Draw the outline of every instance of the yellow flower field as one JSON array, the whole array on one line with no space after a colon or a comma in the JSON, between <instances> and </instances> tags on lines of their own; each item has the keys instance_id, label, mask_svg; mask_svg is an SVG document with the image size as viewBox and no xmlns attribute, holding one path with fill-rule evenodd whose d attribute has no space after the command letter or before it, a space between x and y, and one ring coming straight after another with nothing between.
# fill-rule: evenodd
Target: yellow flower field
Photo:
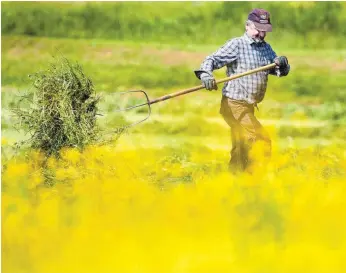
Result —
<instances>
[{"instance_id":1,"label":"yellow flower field","mask_svg":"<svg viewBox=\"0 0 346 273\"><path fill-rule=\"evenodd\" d=\"M7 163L3 172L2 217L2 250L3 272L34 272L38 273L69 272L192 272L345 272L346 263L343 257L346 250L345 174L346 164L346 153L336 147L276 151L269 165L249 175L234 176L228 173L217 152L211 152L209 157L195 149L190 152L190 162L169 159L169 153L152 149L128 150L119 151L113 145L88 147L83 153L73 149L63 149L60 160L51 158L45 163L39 153L33 152L26 157L16 157ZM47 186L49 181L54 182L54 186ZM162 154L168 160L162 161Z\"/></svg>"}]
</instances>

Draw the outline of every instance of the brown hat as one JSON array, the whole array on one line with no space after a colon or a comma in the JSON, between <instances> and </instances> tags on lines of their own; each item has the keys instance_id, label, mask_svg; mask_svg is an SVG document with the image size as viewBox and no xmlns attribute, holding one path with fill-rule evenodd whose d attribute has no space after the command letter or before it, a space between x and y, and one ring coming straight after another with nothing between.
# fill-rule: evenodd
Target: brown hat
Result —
<instances>
[{"instance_id":1,"label":"brown hat","mask_svg":"<svg viewBox=\"0 0 346 273\"><path fill-rule=\"evenodd\" d=\"M263 9L254 9L249 13L248 18L248 20L252 21L257 29L261 31L271 32L272 30L272 26L270 22L270 13L267 11Z\"/></svg>"}]
</instances>

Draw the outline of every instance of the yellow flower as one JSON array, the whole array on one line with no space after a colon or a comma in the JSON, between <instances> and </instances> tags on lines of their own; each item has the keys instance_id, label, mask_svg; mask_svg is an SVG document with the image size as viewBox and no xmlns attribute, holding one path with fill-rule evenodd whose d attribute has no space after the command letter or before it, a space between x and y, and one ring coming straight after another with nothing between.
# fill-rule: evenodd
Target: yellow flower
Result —
<instances>
[{"instance_id":1,"label":"yellow flower","mask_svg":"<svg viewBox=\"0 0 346 273\"><path fill-rule=\"evenodd\" d=\"M28 163L22 162L18 163L14 162L11 162L7 167L5 175L11 177L17 177L15 178L22 177L28 175L30 171L30 167Z\"/></svg>"},{"instance_id":2,"label":"yellow flower","mask_svg":"<svg viewBox=\"0 0 346 273\"><path fill-rule=\"evenodd\" d=\"M2 137L1 140L1 145L4 146L8 144L8 140L4 137Z\"/></svg>"},{"instance_id":3,"label":"yellow flower","mask_svg":"<svg viewBox=\"0 0 346 273\"><path fill-rule=\"evenodd\" d=\"M77 149L67 148L69 149L64 149L61 153L61 155L62 159L67 161L68 164L76 164L80 161L81 157L81 153Z\"/></svg>"},{"instance_id":4,"label":"yellow flower","mask_svg":"<svg viewBox=\"0 0 346 273\"><path fill-rule=\"evenodd\" d=\"M34 188L42 183L43 183L44 180L42 172L38 171L35 171L37 172L31 174L28 182L28 187L29 189L33 189Z\"/></svg>"}]
</instances>

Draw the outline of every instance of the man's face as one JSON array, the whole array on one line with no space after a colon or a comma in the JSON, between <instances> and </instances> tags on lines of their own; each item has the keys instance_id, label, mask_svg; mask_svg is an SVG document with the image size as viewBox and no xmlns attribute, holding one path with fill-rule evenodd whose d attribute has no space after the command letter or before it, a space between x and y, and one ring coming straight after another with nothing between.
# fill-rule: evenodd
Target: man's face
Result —
<instances>
[{"instance_id":1,"label":"man's face","mask_svg":"<svg viewBox=\"0 0 346 273\"><path fill-rule=\"evenodd\" d=\"M264 31L257 30L254 24L252 24L247 26L246 25L246 30L249 36L254 39L257 43L260 42L262 42L266 36L266 32Z\"/></svg>"}]
</instances>

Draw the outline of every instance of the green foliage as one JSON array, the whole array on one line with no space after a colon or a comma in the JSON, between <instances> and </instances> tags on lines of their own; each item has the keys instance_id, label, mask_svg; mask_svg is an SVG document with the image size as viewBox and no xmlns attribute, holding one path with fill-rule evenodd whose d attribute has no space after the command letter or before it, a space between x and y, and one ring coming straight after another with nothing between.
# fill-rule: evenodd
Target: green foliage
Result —
<instances>
[{"instance_id":1,"label":"green foliage","mask_svg":"<svg viewBox=\"0 0 346 273\"><path fill-rule=\"evenodd\" d=\"M96 38L144 41L154 41L181 43L222 43L231 36L243 34L245 18L251 9L257 7L267 8L271 13L274 32L269 35L280 43L294 47L307 47L322 48L326 46L337 46L342 48L345 42L346 26L346 4L341 2L227 2L106 2L87 2L83 3L63 2L46 3L42 2L8 2L2 3L2 34L9 34L56 37L85 38Z\"/></svg>"},{"instance_id":2,"label":"green foliage","mask_svg":"<svg viewBox=\"0 0 346 273\"><path fill-rule=\"evenodd\" d=\"M19 107L13 109L19 121L19 127L30 133L31 137L28 141L31 147L41 150L47 155L57 154L62 147L73 147L82 148L86 145L94 141L97 134L96 125L97 104L100 98L95 97L93 83L84 73L80 65L73 65L66 59L61 57L57 59L56 63L52 63L50 67L47 71L43 71L30 75L33 82L34 92L29 94L25 99L29 103L29 107L23 108Z\"/></svg>"}]
</instances>

